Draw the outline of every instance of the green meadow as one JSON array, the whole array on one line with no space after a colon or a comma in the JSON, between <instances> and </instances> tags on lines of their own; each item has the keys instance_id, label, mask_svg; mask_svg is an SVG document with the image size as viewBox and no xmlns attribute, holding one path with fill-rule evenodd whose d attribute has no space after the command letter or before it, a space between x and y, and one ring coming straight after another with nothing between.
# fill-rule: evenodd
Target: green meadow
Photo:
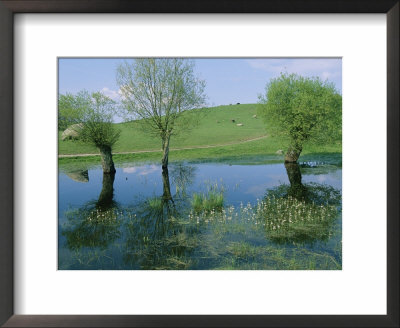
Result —
<instances>
[{"instance_id":1,"label":"green meadow","mask_svg":"<svg viewBox=\"0 0 400 328\"><path fill-rule=\"evenodd\" d=\"M262 119L257 116L256 104L241 104L239 105L230 105L199 109L202 113L197 125L187 133L172 137L170 147L170 161L187 160L200 160L224 158L238 158L249 155L271 155L271 160L282 160L282 155L277 154L277 150L285 150L286 142L281 137L270 136ZM140 120L115 124L122 133L113 150L115 162L128 161L158 161L161 156L161 149L160 138L146 132L141 126ZM69 140L61 141L61 132L59 132L59 161L60 165L76 162L96 163L100 161L99 157L92 154L99 154L97 149L79 141ZM302 154L333 153L341 153L341 142L336 144L318 145L309 144L305 146ZM69 157L62 157L62 155L75 155L88 155L89 156Z\"/></svg>"}]
</instances>

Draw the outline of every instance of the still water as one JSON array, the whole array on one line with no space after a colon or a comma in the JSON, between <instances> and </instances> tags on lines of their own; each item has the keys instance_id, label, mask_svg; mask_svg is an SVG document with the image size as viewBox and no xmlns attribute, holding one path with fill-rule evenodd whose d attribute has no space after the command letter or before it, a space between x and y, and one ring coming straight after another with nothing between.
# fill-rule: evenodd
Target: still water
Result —
<instances>
[{"instance_id":1,"label":"still water","mask_svg":"<svg viewBox=\"0 0 400 328\"><path fill-rule=\"evenodd\" d=\"M59 171L59 182L58 259L59 269L74 270L83 270L198 269L341 269L341 188L342 184L341 155L323 159L309 157L298 165L285 165L281 163L272 163L262 157L228 161L198 163L182 162L170 163L167 171L163 171L159 164L127 163L117 165L116 176L104 175L100 167L74 169L61 167Z\"/></svg>"}]
</instances>

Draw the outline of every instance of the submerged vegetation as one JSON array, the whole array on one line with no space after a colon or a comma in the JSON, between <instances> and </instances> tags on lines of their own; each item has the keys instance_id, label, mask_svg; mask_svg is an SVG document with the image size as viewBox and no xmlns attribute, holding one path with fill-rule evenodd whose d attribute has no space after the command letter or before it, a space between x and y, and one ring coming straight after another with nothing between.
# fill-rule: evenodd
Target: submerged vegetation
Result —
<instances>
[{"instance_id":1,"label":"submerged vegetation","mask_svg":"<svg viewBox=\"0 0 400 328\"><path fill-rule=\"evenodd\" d=\"M281 207L288 206L292 199L269 201L259 201L256 206L247 205L236 208L231 206L218 211L203 212L197 214L191 211L186 216L170 203L170 208L159 198L146 201L140 210L125 209L123 223L115 217L111 221L85 223L85 234L82 234L82 225L67 232L67 246L76 251L77 247L86 247L86 252L80 252L79 256L90 256L96 248L103 250L105 245L119 238L113 250L114 257L124 259L118 264L108 264L108 255L104 254L102 267L112 269L124 268L129 269L335 269L341 269L341 243L338 239L334 250L330 252L324 245L328 238L340 233L334 219L337 209L333 206L323 207L317 206L307 207L303 204L293 211L287 208L286 213L294 213L294 218L287 221L281 215L273 216L274 212ZM322 243L319 251L311 250L310 245L315 242ZM305 220L295 217L306 210ZM111 233L101 233L105 227L111 227ZM87 231L101 231L96 234L88 234ZM92 264L83 267L89 269L96 265ZM88 240L84 243L78 243L79 240ZM90 264L96 262L87 258ZM311 216L318 214L318 219ZM325 211L330 212L326 217Z\"/></svg>"},{"instance_id":2,"label":"submerged vegetation","mask_svg":"<svg viewBox=\"0 0 400 328\"><path fill-rule=\"evenodd\" d=\"M217 211L213 210L201 212L193 210L189 215L189 219L197 224L213 222L217 222L226 224L233 221L237 223L241 222L255 226L264 231L267 238L274 242L281 243L311 243L315 241L326 241L331 237L333 224L337 218L338 212L338 208L334 205L325 204L325 206L298 200L290 196L286 198L275 198L275 195L262 200L258 200L256 205L248 204L244 206L243 204L237 209L233 206ZM322 188L325 186L318 186Z\"/></svg>"},{"instance_id":3,"label":"submerged vegetation","mask_svg":"<svg viewBox=\"0 0 400 328\"><path fill-rule=\"evenodd\" d=\"M102 210L88 204L82 208L69 211L65 214L69 222L63 227L62 235L66 238L66 244L69 249L77 251L84 247L106 249L110 244L121 236L120 227L123 218L122 213L115 208L113 208Z\"/></svg>"}]
</instances>

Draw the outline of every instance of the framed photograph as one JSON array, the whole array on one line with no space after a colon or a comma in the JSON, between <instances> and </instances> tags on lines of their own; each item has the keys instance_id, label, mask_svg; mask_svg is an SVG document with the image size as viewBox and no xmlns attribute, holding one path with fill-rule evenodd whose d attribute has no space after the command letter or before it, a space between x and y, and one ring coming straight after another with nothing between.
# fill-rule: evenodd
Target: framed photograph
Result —
<instances>
[{"instance_id":1,"label":"framed photograph","mask_svg":"<svg viewBox=\"0 0 400 328\"><path fill-rule=\"evenodd\" d=\"M271 2L194 3L151 1L94 1L87 3L64 1L0 1L1 41L1 101L2 115L1 198L3 213L1 220L0 323L6 327L26 326L263 326L270 327L325 326L398 327L399 115L399 1L319 1L305 3L294 0Z\"/></svg>"}]
</instances>

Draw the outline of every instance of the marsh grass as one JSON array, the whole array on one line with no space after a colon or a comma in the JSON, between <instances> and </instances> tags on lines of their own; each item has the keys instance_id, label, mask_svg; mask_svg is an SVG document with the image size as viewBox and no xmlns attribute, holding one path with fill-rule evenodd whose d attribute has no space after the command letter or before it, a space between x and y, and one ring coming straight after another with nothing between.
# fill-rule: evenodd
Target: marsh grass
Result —
<instances>
[{"instance_id":1,"label":"marsh grass","mask_svg":"<svg viewBox=\"0 0 400 328\"><path fill-rule=\"evenodd\" d=\"M303 248L278 248L270 245L264 246L251 245L245 242L238 242L227 245L227 254L222 260L220 264L216 269L241 270L326 270L341 270L341 262L338 262L332 255L325 253L313 252Z\"/></svg>"},{"instance_id":2,"label":"marsh grass","mask_svg":"<svg viewBox=\"0 0 400 328\"><path fill-rule=\"evenodd\" d=\"M68 225L63 227L62 234L66 237L67 245L76 254L74 263L69 263L69 267L116 269L162 269L185 270L209 269L244 270L340 270L342 261L340 214L341 208L341 195L332 189L314 185L311 201L300 201L287 195L285 187L278 188L254 204L242 204L238 206L224 206L224 187L215 183L208 184L204 193L195 194L185 201L177 201L173 204L160 197L150 197L130 208L102 210L91 207L67 212ZM109 252L103 251L110 243L114 243Z\"/></svg>"},{"instance_id":3,"label":"marsh grass","mask_svg":"<svg viewBox=\"0 0 400 328\"><path fill-rule=\"evenodd\" d=\"M162 211L162 206L163 206L162 202L162 198L160 197L152 197L147 200L149 209L154 210L156 211L161 209Z\"/></svg>"},{"instance_id":4,"label":"marsh grass","mask_svg":"<svg viewBox=\"0 0 400 328\"><path fill-rule=\"evenodd\" d=\"M309 203L305 201L300 201L290 196L286 198L281 198L269 197L265 200L258 202L255 212L258 223L264 227L269 239L279 243L294 242L312 242L315 240L328 240L332 233L331 228L333 221L337 218L338 210L334 205Z\"/></svg>"},{"instance_id":5,"label":"marsh grass","mask_svg":"<svg viewBox=\"0 0 400 328\"><path fill-rule=\"evenodd\" d=\"M206 213L221 212L224 206L224 187L220 187L218 184L214 184L207 187L207 192L203 193L194 193L192 197L191 204L192 208L195 213Z\"/></svg>"},{"instance_id":6,"label":"marsh grass","mask_svg":"<svg viewBox=\"0 0 400 328\"><path fill-rule=\"evenodd\" d=\"M267 238L275 243L282 244L291 244L295 243L306 244L310 244L316 241L327 241L333 235L333 225L339 213L339 208L337 204L334 205L327 202L323 204L301 200L288 196L278 198L273 195L262 200L257 200L256 206L250 204L244 205L242 203L238 209L232 206L220 209L220 211L212 210L204 210L205 206L201 206L204 198L200 199L195 205L192 200L192 206L193 210L189 213L189 219L198 224L202 224L215 223L215 234L223 234L228 226L231 233L243 234L250 233L249 229L258 231L263 230ZM229 226L225 225L229 222Z\"/></svg>"}]
</instances>

